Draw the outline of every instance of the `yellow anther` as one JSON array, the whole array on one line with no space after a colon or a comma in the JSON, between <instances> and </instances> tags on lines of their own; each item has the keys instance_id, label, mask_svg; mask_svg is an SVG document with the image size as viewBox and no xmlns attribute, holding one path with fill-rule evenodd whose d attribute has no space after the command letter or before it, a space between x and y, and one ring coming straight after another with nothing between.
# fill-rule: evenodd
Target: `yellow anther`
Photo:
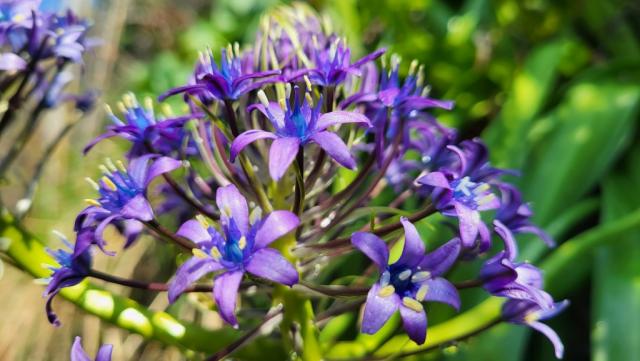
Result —
<instances>
[{"instance_id":1,"label":"yellow anther","mask_svg":"<svg viewBox=\"0 0 640 361\"><path fill-rule=\"evenodd\" d=\"M401 61L401 57L397 54L392 54L391 57L390 64L392 69L394 70L398 68L399 64Z\"/></svg>"},{"instance_id":2,"label":"yellow anther","mask_svg":"<svg viewBox=\"0 0 640 361\"><path fill-rule=\"evenodd\" d=\"M103 174L107 175L111 175L111 173L108 168L104 165L100 164L102 165L99 165L98 167Z\"/></svg>"},{"instance_id":3,"label":"yellow anther","mask_svg":"<svg viewBox=\"0 0 640 361\"><path fill-rule=\"evenodd\" d=\"M240 46L238 42L235 42L234 45L234 50L236 57L240 57Z\"/></svg>"},{"instance_id":4,"label":"yellow anther","mask_svg":"<svg viewBox=\"0 0 640 361\"><path fill-rule=\"evenodd\" d=\"M530 313L525 315L524 318L525 323L531 323L535 322L539 320L539 312L532 312Z\"/></svg>"},{"instance_id":5,"label":"yellow anther","mask_svg":"<svg viewBox=\"0 0 640 361\"><path fill-rule=\"evenodd\" d=\"M211 256L216 260L218 260L223 257L222 256L219 250L215 247L213 247L210 252Z\"/></svg>"},{"instance_id":6,"label":"yellow anther","mask_svg":"<svg viewBox=\"0 0 640 361\"><path fill-rule=\"evenodd\" d=\"M419 301L424 301L429 289L428 284L427 286L426 284L421 286L416 294L416 299Z\"/></svg>"},{"instance_id":7,"label":"yellow anther","mask_svg":"<svg viewBox=\"0 0 640 361\"><path fill-rule=\"evenodd\" d=\"M483 205L487 204L491 202L495 199L495 195L494 194L490 194L478 200L477 203L479 205Z\"/></svg>"},{"instance_id":8,"label":"yellow anther","mask_svg":"<svg viewBox=\"0 0 640 361\"><path fill-rule=\"evenodd\" d=\"M490 189L490 188L489 184L485 183L482 183L482 184L475 188L474 193L476 193L476 194L484 192Z\"/></svg>"},{"instance_id":9,"label":"yellow anther","mask_svg":"<svg viewBox=\"0 0 640 361\"><path fill-rule=\"evenodd\" d=\"M304 80L308 91L311 91L312 87L311 81L310 80L308 76L306 75L305 74L303 78Z\"/></svg>"},{"instance_id":10,"label":"yellow anther","mask_svg":"<svg viewBox=\"0 0 640 361\"><path fill-rule=\"evenodd\" d=\"M263 90L259 90L257 93L258 98L262 105L266 107L268 107L269 103L269 101L267 97L265 92Z\"/></svg>"},{"instance_id":11,"label":"yellow anther","mask_svg":"<svg viewBox=\"0 0 640 361\"><path fill-rule=\"evenodd\" d=\"M422 312L424 309L422 304L416 300L412 298L408 297L404 297L402 300L403 305L412 310L416 312Z\"/></svg>"},{"instance_id":12,"label":"yellow anther","mask_svg":"<svg viewBox=\"0 0 640 361\"><path fill-rule=\"evenodd\" d=\"M227 218L232 218L232 211L230 207L228 206L224 206L222 210L225 216L229 217Z\"/></svg>"},{"instance_id":13,"label":"yellow anther","mask_svg":"<svg viewBox=\"0 0 640 361\"><path fill-rule=\"evenodd\" d=\"M85 179L95 190L99 190L100 188L100 187L97 182L96 182L92 179L89 177L85 177Z\"/></svg>"},{"instance_id":14,"label":"yellow anther","mask_svg":"<svg viewBox=\"0 0 640 361\"><path fill-rule=\"evenodd\" d=\"M313 99L312 98L310 94L311 93L305 93L305 97L310 107L313 107L314 105Z\"/></svg>"},{"instance_id":15,"label":"yellow anther","mask_svg":"<svg viewBox=\"0 0 640 361\"><path fill-rule=\"evenodd\" d=\"M398 278L403 281L408 279L412 274L411 270L406 270L402 272L398 275Z\"/></svg>"},{"instance_id":16,"label":"yellow anther","mask_svg":"<svg viewBox=\"0 0 640 361\"><path fill-rule=\"evenodd\" d=\"M105 176L101 178L102 181L110 190L115 191L117 190L117 187L110 178L109 178Z\"/></svg>"},{"instance_id":17,"label":"yellow anther","mask_svg":"<svg viewBox=\"0 0 640 361\"><path fill-rule=\"evenodd\" d=\"M117 172L117 169L115 165L111 159L111 158L106 157L108 158L105 158L105 163L108 169L112 172Z\"/></svg>"},{"instance_id":18,"label":"yellow anther","mask_svg":"<svg viewBox=\"0 0 640 361\"><path fill-rule=\"evenodd\" d=\"M387 285L379 290L378 292L378 296L381 297L386 297L391 296L394 292L395 294L395 288L391 285Z\"/></svg>"},{"instance_id":19,"label":"yellow anther","mask_svg":"<svg viewBox=\"0 0 640 361\"><path fill-rule=\"evenodd\" d=\"M286 83L285 86L285 98L288 99L290 98L291 94L292 88L290 83Z\"/></svg>"},{"instance_id":20,"label":"yellow anther","mask_svg":"<svg viewBox=\"0 0 640 361\"><path fill-rule=\"evenodd\" d=\"M153 101L151 97L147 96L144 99L144 104L146 109L150 111L153 110Z\"/></svg>"},{"instance_id":21,"label":"yellow anther","mask_svg":"<svg viewBox=\"0 0 640 361\"><path fill-rule=\"evenodd\" d=\"M205 252L198 248L195 248L191 250L193 254L196 258L205 259L210 257L205 253Z\"/></svg>"},{"instance_id":22,"label":"yellow anther","mask_svg":"<svg viewBox=\"0 0 640 361\"><path fill-rule=\"evenodd\" d=\"M86 203L91 206L101 207L102 206L101 203L94 199L84 199L85 203Z\"/></svg>"},{"instance_id":23,"label":"yellow anther","mask_svg":"<svg viewBox=\"0 0 640 361\"><path fill-rule=\"evenodd\" d=\"M246 248L247 243L246 238L247 237L243 236L239 239L238 244L238 245L241 250L245 250L243 249Z\"/></svg>"},{"instance_id":24,"label":"yellow anther","mask_svg":"<svg viewBox=\"0 0 640 361\"><path fill-rule=\"evenodd\" d=\"M167 117L171 117L173 114L173 112L171 106L168 104L165 103L161 105L161 109L160 109L163 115Z\"/></svg>"},{"instance_id":25,"label":"yellow anther","mask_svg":"<svg viewBox=\"0 0 640 361\"><path fill-rule=\"evenodd\" d=\"M423 88L421 95L422 97L426 97L430 94L431 88L430 86L425 86L425 88Z\"/></svg>"},{"instance_id":26,"label":"yellow anther","mask_svg":"<svg viewBox=\"0 0 640 361\"><path fill-rule=\"evenodd\" d=\"M198 57L201 64L203 65L207 65L207 61L204 52L200 51L198 53Z\"/></svg>"},{"instance_id":27,"label":"yellow anther","mask_svg":"<svg viewBox=\"0 0 640 361\"><path fill-rule=\"evenodd\" d=\"M230 63L231 62L233 57L233 52L232 45L229 43L227 46L227 51L226 53L227 59Z\"/></svg>"},{"instance_id":28,"label":"yellow anther","mask_svg":"<svg viewBox=\"0 0 640 361\"><path fill-rule=\"evenodd\" d=\"M381 64L383 69L385 69L387 66L387 59L386 54L383 54L380 58Z\"/></svg>"},{"instance_id":29,"label":"yellow anther","mask_svg":"<svg viewBox=\"0 0 640 361\"><path fill-rule=\"evenodd\" d=\"M261 208L257 207L251 211L249 219L250 220L250 224L254 224L262 218L262 212Z\"/></svg>"},{"instance_id":30,"label":"yellow anther","mask_svg":"<svg viewBox=\"0 0 640 361\"><path fill-rule=\"evenodd\" d=\"M109 105L105 104L104 107L105 112L109 115L113 115L114 114L111 107Z\"/></svg>"},{"instance_id":31,"label":"yellow anther","mask_svg":"<svg viewBox=\"0 0 640 361\"><path fill-rule=\"evenodd\" d=\"M287 104L285 99L283 98L282 98L278 100L278 103L280 107L283 111L286 111L287 109Z\"/></svg>"},{"instance_id":32,"label":"yellow anther","mask_svg":"<svg viewBox=\"0 0 640 361\"><path fill-rule=\"evenodd\" d=\"M418 66L418 62L415 58L410 64L409 70L408 74L410 75L414 75L416 70Z\"/></svg>"},{"instance_id":33,"label":"yellow anther","mask_svg":"<svg viewBox=\"0 0 640 361\"><path fill-rule=\"evenodd\" d=\"M123 101L125 106L128 108L133 108L135 105L135 101L134 97L130 94L125 94L123 97Z\"/></svg>"},{"instance_id":34,"label":"yellow anther","mask_svg":"<svg viewBox=\"0 0 640 361\"><path fill-rule=\"evenodd\" d=\"M195 218L200 224L203 228L208 229L210 225L209 224L205 217L203 215L198 214Z\"/></svg>"},{"instance_id":35,"label":"yellow anther","mask_svg":"<svg viewBox=\"0 0 640 361\"><path fill-rule=\"evenodd\" d=\"M415 283L424 281L430 278L431 278L431 273L427 271L419 271L421 272L417 272L412 276L411 281Z\"/></svg>"},{"instance_id":36,"label":"yellow anther","mask_svg":"<svg viewBox=\"0 0 640 361\"><path fill-rule=\"evenodd\" d=\"M116 161L116 165L118 169L124 173L128 172L124 164L121 160L117 160L119 161Z\"/></svg>"},{"instance_id":37,"label":"yellow anther","mask_svg":"<svg viewBox=\"0 0 640 361\"><path fill-rule=\"evenodd\" d=\"M124 103L120 101L116 103L118 109L121 113L125 113L127 112L127 108L126 108Z\"/></svg>"}]
</instances>

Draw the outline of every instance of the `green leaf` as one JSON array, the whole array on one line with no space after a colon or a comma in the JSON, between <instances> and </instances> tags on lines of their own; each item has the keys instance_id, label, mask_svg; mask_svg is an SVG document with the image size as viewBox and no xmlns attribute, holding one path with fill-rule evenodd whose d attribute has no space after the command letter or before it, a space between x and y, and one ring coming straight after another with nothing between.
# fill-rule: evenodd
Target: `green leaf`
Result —
<instances>
[{"instance_id":1,"label":"green leaf","mask_svg":"<svg viewBox=\"0 0 640 361\"><path fill-rule=\"evenodd\" d=\"M523 142L534 118L538 114L548 95L555 80L562 53L568 42L564 40L557 40L535 49L529 56L520 72L515 76L511 85L510 94L502 109L498 118L494 120L484 134L483 138L490 147L492 156L492 162L498 166L520 168L526 156L528 146L527 142Z\"/></svg>"},{"instance_id":2,"label":"green leaf","mask_svg":"<svg viewBox=\"0 0 640 361\"><path fill-rule=\"evenodd\" d=\"M638 280L640 273L640 248L637 243L640 238L640 229L623 235L618 243L603 247L596 252L593 269L593 290L592 361L617 360L640 360L640 345L637 341L640 337L640 284ZM636 188L640 180L640 173L637 167L640 156L640 147L636 147L636 152L630 160L628 169L624 172L619 172L607 178L603 185L603 201L602 214L603 222L613 221L632 211L640 205L640 193L628 191Z\"/></svg>"}]
</instances>

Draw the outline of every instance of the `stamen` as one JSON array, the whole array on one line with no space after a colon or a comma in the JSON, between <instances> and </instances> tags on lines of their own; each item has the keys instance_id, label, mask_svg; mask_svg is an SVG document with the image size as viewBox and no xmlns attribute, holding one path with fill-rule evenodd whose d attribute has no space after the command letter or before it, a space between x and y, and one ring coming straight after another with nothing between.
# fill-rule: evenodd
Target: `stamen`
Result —
<instances>
[{"instance_id":1,"label":"stamen","mask_svg":"<svg viewBox=\"0 0 640 361\"><path fill-rule=\"evenodd\" d=\"M424 82L424 66L422 65L421 64L418 68L417 78L416 82L416 86L419 88L423 86Z\"/></svg>"},{"instance_id":2,"label":"stamen","mask_svg":"<svg viewBox=\"0 0 640 361\"><path fill-rule=\"evenodd\" d=\"M232 218L232 212L230 207L229 206L225 206L222 210L224 215L229 218Z\"/></svg>"},{"instance_id":3,"label":"stamen","mask_svg":"<svg viewBox=\"0 0 640 361\"><path fill-rule=\"evenodd\" d=\"M485 183L482 183L482 184L475 188L473 192L476 194L479 194L484 192L490 189L490 188L489 184Z\"/></svg>"},{"instance_id":4,"label":"stamen","mask_svg":"<svg viewBox=\"0 0 640 361\"><path fill-rule=\"evenodd\" d=\"M196 219L200 224L203 228L208 229L210 226L208 222L204 216L200 214L199 214L195 216Z\"/></svg>"},{"instance_id":5,"label":"stamen","mask_svg":"<svg viewBox=\"0 0 640 361\"><path fill-rule=\"evenodd\" d=\"M404 306L416 312L422 312L424 309L422 304L416 300L412 298L408 297L404 297L402 300Z\"/></svg>"},{"instance_id":6,"label":"stamen","mask_svg":"<svg viewBox=\"0 0 640 361\"><path fill-rule=\"evenodd\" d=\"M398 278L403 281L407 280L410 276L411 276L412 272L411 270L406 270L402 272L398 275Z\"/></svg>"},{"instance_id":7,"label":"stamen","mask_svg":"<svg viewBox=\"0 0 640 361\"><path fill-rule=\"evenodd\" d=\"M99 190L100 188L99 184L89 177L85 177L85 181L87 181L95 190Z\"/></svg>"},{"instance_id":8,"label":"stamen","mask_svg":"<svg viewBox=\"0 0 640 361\"><path fill-rule=\"evenodd\" d=\"M105 162L108 169L112 172L117 172L118 169L117 169L115 165L111 159L112 158L107 157L106 159L105 157Z\"/></svg>"},{"instance_id":9,"label":"stamen","mask_svg":"<svg viewBox=\"0 0 640 361\"><path fill-rule=\"evenodd\" d=\"M111 116L115 115L114 114L111 107L109 105L105 104L104 107L104 109L107 114L107 115Z\"/></svg>"},{"instance_id":10,"label":"stamen","mask_svg":"<svg viewBox=\"0 0 640 361\"><path fill-rule=\"evenodd\" d=\"M236 57L240 57L240 47L238 42L234 42L234 52Z\"/></svg>"},{"instance_id":11,"label":"stamen","mask_svg":"<svg viewBox=\"0 0 640 361\"><path fill-rule=\"evenodd\" d=\"M395 288L391 285L387 285L379 290L378 295L379 297L383 297L384 298L389 296L395 293Z\"/></svg>"},{"instance_id":12,"label":"stamen","mask_svg":"<svg viewBox=\"0 0 640 361\"><path fill-rule=\"evenodd\" d=\"M244 248L246 248L247 243L246 238L247 237L243 236L239 239L238 243L238 247L242 250L244 250Z\"/></svg>"},{"instance_id":13,"label":"stamen","mask_svg":"<svg viewBox=\"0 0 640 361\"><path fill-rule=\"evenodd\" d=\"M125 94L123 97L123 101L125 106L128 108L134 108L135 106L135 102L133 96L129 94Z\"/></svg>"},{"instance_id":14,"label":"stamen","mask_svg":"<svg viewBox=\"0 0 640 361\"><path fill-rule=\"evenodd\" d=\"M121 160L117 160L119 161L116 161L116 165L118 169L124 173L128 172L124 164Z\"/></svg>"},{"instance_id":15,"label":"stamen","mask_svg":"<svg viewBox=\"0 0 640 361\"><path fill-rule=\"evenodd\" d=\"M150 111L153 110L153 101L151 97L147 96L144 99L144 104L146 109Z\"/></svg>"},{"instance_id":16,"label":"stamen","mask_svg":"<svg viewBox=\"0 0 640 361\"><path fill-rule=\"evenodd\" d=\"M268 107L269 105L269 101L264 91L262 89L258 91L257 94L259 100L263 106Z\"/></svg>"},{"instance_id":17,"label":"stamen","mask_svg":"<svg viewBox=\"0 0 640 361\"><path fill-rule=\"evenodd\" d=\"M424 301L427 295L429 288L429 286L425 284L421 286L416 294L416 299L419 301Z\"/></svg>"},{"instance_id":18,"label":"stamen","mask_svg":"<svg viewBox=\"0 0 640 361\"><path fill-rule=\"evenodd\" d=\"M98 167L103 174L107 175L111 175L111 173L107 168L107 167L101 164L101 165L98 166Z\"/></svg>"},{"instance_id":19,"label":"stamen","mask_svg":"<svg viewBox=\"0 0 640 361\"><path fill-rule=\"evenodd\" d=\"M118 110L122 113L127 113L127 108L126 108L124 103L120 101L116 103Z\"/></svg>"},{"instance_id":20,"label":"stamen","mask_svg":"<svg viewBox=\"0 0 640 361\"><path fill-rule=\"evenodd\" d=\"M532 323L538 321L540 316L539 313L540 312L531 312L524 316L524 319L525 323Z\"/></svg>"},{"instance_id":21,"label":"stamen","mask_svg":"<svg viewBox=\"0 0 640 361\"><path fill-rule=\"evenodd\" d=\"M415 72L418 66L418 60L416 59L414 59L410 64L409 72L408 73L410 76L415 74Z\"/></svg>"},{"instance_id":22,"label":"stamen","mask_svg":"<svg viewBox=\"0 0 640 361\"><path fill-rule=\"evenodd\" d=\"M94 199L84 199L84 200L88 205L93 206L100 207L103 205L100 202Z\"/></svg>"},{"instance_id":23,"label":"stamen","mask_svg":"<svg viewBox=\"0 0 640 361\"><path fill-rule=\"evenodd\" d=\"M171 117L173 114L173 112L171 106L168 104L165 103L161 105L161 111L163 115L167 117Z\"/></svg>"},{"instance_id":24,"label":"stamen","mask_svg":"<svg viewBox=\"0 0 640 361\"><path fill-rule=\"evenodd\" d=\"M307 75L304 75L303 78L305 82L307 89L307 91L311 91L312 87L311 81Z\"/></svg>"},{"instance_id":25,"label":"stamen","mask_svg":"<svg viewBox=\"0 0 640 361\"><path fill-rule=\"evenodd\" d=\"M383 287L388 285L390 282L390 274L388 271L384 271L381 276L380 280L381 284Z\"/></svg>"},{"instance_id":26,"label":"stamen","mask_svg":"<svg viewBox=\"0 0 640 361\"><path fill-rule=\"evenodd\" d=\"M398 67L400 62L401 62L401 57L397 54L393 54L391 57L390 63L391 65L391 70L397 70Z\"/></svg>"},{"instance_id":27,"label":"stamen","mask_svg":"<svg viewBox=\"0 0 640 361\"><path fill-rule=\"evenodd\" d=\"M105 186L109 188L110 190L115 191L117 190L117 187L110 178L109 178L105 176L101 178L102 182L106 185Z\"/></svg>"},{"instance_id":28,"label":"stamen","mask_svg":"<svg viewBox=\"0 0 640 361\"><path fill-rule=\"evenodd\" d=\"M262 217L262 212L261 208L257 207L253 209L250 214L250 224L252 225L257 223Z\"/></svg>"},{"instance_id":29,"label":"stamen","mask_svg":"<svg viewBox=\"0 0 640 361\"><path fill-rule=\"evenodd\" d=\"M305 97L310 107L313 107L314 105L313 100L310 94L309 93L305 93Z\"/></svg>"},{"instance_id":30,"label":"stamen","mask_svg":"<svg viewBox=\"0 0 640 361\"><path fill-rule=\"evenodd\" d=\"M426 97L430 94L431 88L432 87L428 85L424 87L421 94L422 97Z\"/></svg>"},{"instance_id":31,"label":"stamen","mask_svg":"<svg viewBox=\"0 0 640 361\"><path fill-rule=\"evenodd\" d=\"M290 83L286 83L285 86L285 97L286 99L290 99L291 94L292 90L291 84Z\"/></svg>"},{"instance_id":32,"label":"stamen","mask_svg":"<svg viewBox=\"0 0 640 361\"><path fill-rule=\"evenodd\" d=\"M205 252L198 248L194 248L193 250L192 248L192 253L196 258L205 259L209 258L209 257Z\"/></svg>"},{"instance_id":33,"label":"stamen","mask_svg":"<svg viewBox=\"0 0 640 361\"><path fill-rule=\"evenodd\" d=\"M278 103L280 107L283 111L286 111L287 109L287 104L285 99L283 98L282 98L278 100Z\"/></svg>"},{"instance_id":34,"label":"stamen","mask_svg":"<svg viewBox=\"0 0 640 361\"><path fill-rule=\"evenodd\" d=\"M431 273L427 271L421 271L416 273L411 277L411 281L414 283L421 282L431 278Z\"/></svg>"},{"instance_id":35,"label":"stamen","mask_svg":"<svg viewBox=\"0 0 640 361\"><path fill-rule=\"evenodd\" d=\"M222 256L219 250L214 246L211 250L210 253L212 257L216 260L218 260L223 257Z\"/></svg>"},{"instance_id":36,"label":"stamen","mask_svg":"<svg viewBox=\"0 0 640 361\"><path fill-rule=\"evenodd\" d=\"M227 51L226 53L227 59L230 63L231 62L233 57L233 49L231 44L229 43L227 46Z\"/></svg>"},{"instance_id":37,"label":"stamen","mask_svg":"<svg viewBox=\"0 0 640 361\"><path fill-rule=\"evenodd\" d=\"M487 196L480 198L482 199L477 200L476 204L480 206L480 205L484 205L489 203L493 201L495 199L495 195L493 194L488 194Z\"/></svg>"}]
</instances>

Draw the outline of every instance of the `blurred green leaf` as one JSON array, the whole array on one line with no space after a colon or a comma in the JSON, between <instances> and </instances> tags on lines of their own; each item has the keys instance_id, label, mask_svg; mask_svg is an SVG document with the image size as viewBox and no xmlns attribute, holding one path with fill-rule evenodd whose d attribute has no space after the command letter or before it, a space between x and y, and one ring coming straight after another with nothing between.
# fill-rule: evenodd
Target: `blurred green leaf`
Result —
<instances>
[{"instance_id":1,"label":"blurred green leaf","mask_svg":"<svg viewBox=\"0 0 640 361\"><path fill-rule=\"evenodd\" d=\"M603 247L596 253L593 271L593 296L592 361L619 360L640 360L640 345L637 341L640 337L640 285L637 280L640 275L640 248L637 243L640 238L640 229L625 234L619 242ZM603 222L613 221L640 207L640 193L631 191L640 183L640 147L636 147L635 152L631 158L625 171L620 171L608 177L603 184Z\"/></svg>"}]
</instances>

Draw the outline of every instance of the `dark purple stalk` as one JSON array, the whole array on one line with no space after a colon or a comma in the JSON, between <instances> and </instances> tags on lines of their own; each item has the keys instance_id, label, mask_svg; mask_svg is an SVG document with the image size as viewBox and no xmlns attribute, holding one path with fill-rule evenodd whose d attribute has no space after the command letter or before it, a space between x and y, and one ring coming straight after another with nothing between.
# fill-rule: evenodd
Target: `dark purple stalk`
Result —
<instances>
[{"instance_id":1,"label":"dark purple stalk","mask_svg":"<svg viewBox=\"0 0 640 361\"><path fill-rule=\"evenodd\" d=\"M145 225L157 234L175 243L184 249L190 252L193 248L197 248L195 244L189 240L185 238L177 236L177 235L165 228L155 220L150 220L152 221L143 222Z\"/></svg>"},{"instance_id":2,"label":"dark purple stalk","mask_svg":"<svg viewBox=\"0 0 640 361\"><path fill-rule=\"evenodd\" d=\"M108 282L132 288L147 290L157 292L167 292L170 286L166 283L146 282L135 280L122 278L108 274L99 271L91 270L88 276ZM213 288L211 285L195 285L186 289L184 292L211 292Z\"/></svg>"},{"instance_id":3,"label":"dark purple stalk","mask_svg":"<svg viewBox=\"0 0 640 361\"><path fill-rule=\"evenodd\" d=\"M228 119L227 120L231 130L232 136L236 137L240 134L237 123L237 119L235 111L233 107L233 101L229 99L225 99L224 102L225 107Z\"/></svg>"},{"instance_id":4,"label":"dark purple stalk","mask_svg":"<svg viewBox=\"0 0 640 361\"><path fill-rule=\"evenodd\" d=\"M214 220L219 219L219 215L211 212L205 208L186 193L186 191L179 186L169 175L165 173L166 174L162 174L163 178L176 194L193 207L200 213Z\"/></svg>"}]
</instances>

